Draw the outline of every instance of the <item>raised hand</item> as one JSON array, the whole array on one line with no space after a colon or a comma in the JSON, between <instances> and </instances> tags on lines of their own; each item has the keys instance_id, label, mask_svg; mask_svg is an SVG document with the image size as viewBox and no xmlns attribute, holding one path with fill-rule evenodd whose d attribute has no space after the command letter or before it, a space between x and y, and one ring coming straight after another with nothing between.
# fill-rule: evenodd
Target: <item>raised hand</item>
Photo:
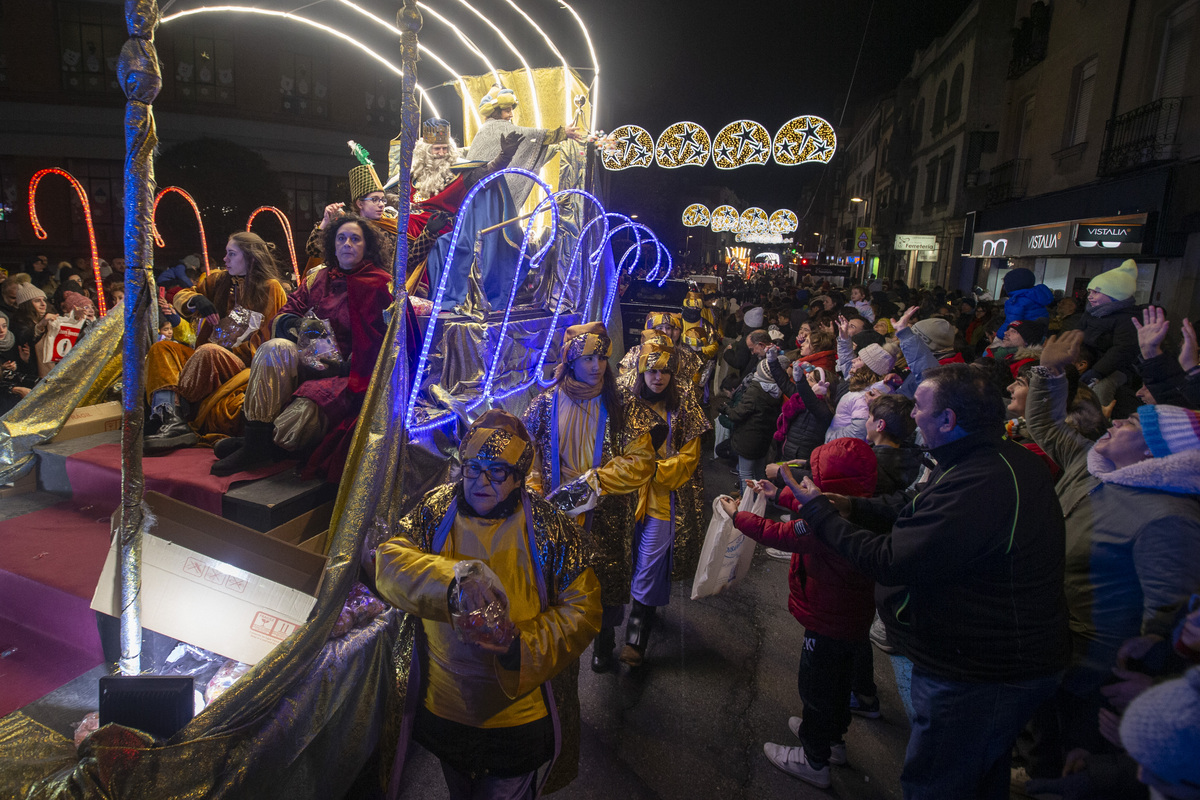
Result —
<instances>
[{"instance_id":1,"label":"raised hand","mask_svg":"<svg viewBox=\"0 0 1200 800\"><path fill-rule=\"evenodd\" d=\"M897 334L902 330L911 327L913 317L919 308L914 304L905 310L898 319L893 319L892 324Z\"/></svg>"},{"instance_id":2,"label":"raised hand","mask_svg":"<svg viewBox=\"0 0 1200 800\"><path fill-rule=\"evenodd\" d=\"M1200 352L1198 352L1197 335L1191 320L1185 317L1181 324L1182 344L1179 359L1180 366L1187 372L1191 370L1200 364Z\"/></svg>"},{"instance_id":3,"label":"raised hand","mask_svg":"<svg viewBox=\"0 0 1200 800\"><path fill-rule=\"evenodd\" d=\"M837 325L838 337L841 339L849 340L851 337L850 323L845 316L840 315L837 319Z\"/></svg>"},{"instance_id":4,"label":"raised hand","mask_svg":"<svg viewBox=\"0 0 1200 800\"><path fill-rule=\"evenodd\" d=\"M1148 305L1143 312L1143 319L1140 323L1135 316L1131 321L1137 330L1140 351L1143 359L1149 359L1162 354L1162 342L1168 332L1169 324L1163 309Z\"/></svg>"},{"instance_id":5,"label":"raised hand","mask_svg":"<svg viewBox=\"0 0 1200 800\"><path fill-rule=\"evenodd\" d=\"M1057 336L1051 336L1044 346L1040 361L1041 366L1060 372L1068 365L1078 360L1080 347L1082 343L1084 334L1078 330L1071 330Z\"/></svg>"}]
</instances>

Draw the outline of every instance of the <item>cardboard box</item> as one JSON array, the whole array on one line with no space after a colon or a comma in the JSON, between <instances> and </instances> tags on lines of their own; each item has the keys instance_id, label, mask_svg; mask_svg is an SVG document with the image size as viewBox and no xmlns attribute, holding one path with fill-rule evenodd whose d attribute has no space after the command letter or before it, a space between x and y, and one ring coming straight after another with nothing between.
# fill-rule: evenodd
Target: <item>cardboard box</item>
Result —
<instances>
[{"instance_id":1,"label":"cardboard box","mask_svg":"<svg viewBox=\"0 0 1200 800\"><path fill-rule=\"evenodd\" d=\"M249 664L256 663L306 620L316 601L327 558L150 491L144 499L158 519L155 527L143 538L141 607L142 625L148 629ZM91 605L94 610L119 617L119 552L114 538Z\"/></svg>"},{"instance_id":2,"label":"cardboard box","mask_svg":"<svg viewBox=\"0 0 1200 800\"><path fill-rule=\"evenodd\" d=\"M330 500L316 508L304 513L290 521L265 532L266 536L291 544L318 555L325 555L325 548L329 533L329 527L335 503Z\"/></svg>"},{"instance_id":3,"label":"cardboard box","mask_svg":"<svg viewBox=\"0 0 1200 800\"><path fill-rule=\"evenodd\" d=\"M122 404L118 400L104 403L76 408L54 439L56 443L103 432L120 430L122 426Z\"/></svg>"},{"instance_id":4,"label":"cardboard box","mask_svg":"<svg viewBox=\"0 0 1200 800\"><path fill-rule=\"evenodd\" d=\"M0 484L0 498L9 498L33 492L37 490L37 471L36 467L31 470L24 476L9 484Z\"/></svg>"}]
</instances>

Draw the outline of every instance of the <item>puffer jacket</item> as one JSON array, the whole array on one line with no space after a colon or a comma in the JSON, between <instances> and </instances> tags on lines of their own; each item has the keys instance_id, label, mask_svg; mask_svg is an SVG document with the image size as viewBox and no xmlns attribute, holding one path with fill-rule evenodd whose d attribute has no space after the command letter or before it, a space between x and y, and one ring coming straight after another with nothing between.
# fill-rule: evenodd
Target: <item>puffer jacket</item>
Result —
<instances>
[{"instance_id":1,"label":"puffer jacket","mask_svg":"<svg viewBox=\"0 0 1200 800\"><path fill-rule=\"evenodd\" d=\"M781 455L784 460L801 459L808 460L814 448L823 444L826 431L833 417L833 412L824 398L817 397L807 382L794 383L788 370L777 361L773 362L768 361L772 376L785 394L790 396L799 395L799 399L805 407L787 423L786 433L781 445Z\"/></svg>"},{"instance_id":2,"label":"puffer jacket","mask_svg":"<svg viewBox=\"0 0 1200 800\"><path fill-rule=\"evenodd\" d=\"M789 574L789 610L806 630L844 641L865 641L875 613L873 581L809 532L805 522L774 522L746 512L739 512L733 521L740 532L763 544L793 553ZM811 460L813 482L823 490L850 496L870 496L875 488L875 457L868 445L857 439L841 439L814 449ZM784 489L776 502L797 512L800 507L789 490Z\"/></svg>"},{"instance_id":3,"label":"puffer jacket","mask_svg":"<svg viewBox=\"0 0 1200 800\"><path fill-rule=\"evenodd\" d=\"M1005 322L998 331L997 336L1002 337L1010 324L1018 321L1048 318L1049 314L1048 306L1054 301L1053 291L1043 284L1039 284L1029 288L1016 290L1010 293L1005 302Z\"/></svg>"}]
</instances>

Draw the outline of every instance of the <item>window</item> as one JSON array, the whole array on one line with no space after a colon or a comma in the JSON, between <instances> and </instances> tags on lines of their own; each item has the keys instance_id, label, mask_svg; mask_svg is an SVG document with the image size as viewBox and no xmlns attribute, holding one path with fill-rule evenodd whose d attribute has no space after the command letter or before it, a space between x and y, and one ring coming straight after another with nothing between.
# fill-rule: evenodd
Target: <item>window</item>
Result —
<instances>
[{"instance_id":1,"label":"window","mask_svg":"<svg viewBox=\"0 0 1200 800\"><path fill-rule=\"evenodd\" d=\"M943 155L940 160L937 194L935 202L940 203L948 203L950 199L950 191L952 187L952 178L954 171L955 152L954 148L950 148Z\"/></svg>"},{"instance_id":2,"label":"window","mask_svg":"<svg viewBox=\"0 0 1200 800\"><path fill-rule=\"evenodd\" d=\"M947 85L946 81L942 81L939 86L936 94L931 129L931 134L936 135L942 131L945 122L947 95Z\"/></svg>"},{"instance_id":3,"label":"window","mask_svg":"<svg viewBox=\"0 0 1200 800\"><path fill-rule=\"evenodd\" d=\"M379 129L390 137L397 134L400 129L401 105L401 78L390 71L386 73L376 73L373 82L368 81L365 99L365 120L367 125Z\"/></svg>"},{"instance_id":4,"label":"window","mask_svg":"<svg viewBox=\"0 0 1200 800\"><path fill-rule=\"evenodd\" d=\"M285 53L280 57L280 85L281 109L284 113L304 117L315 117L324 118L328 116L328 64L323 44L312 44L305 52Z\"/></svg>"},{"instance_id":5,"label":"window","mask_svg":"<svg viewBox=\"0 0 1200 800\"><path fill-rule=\"evenodd\" d=\"M924 205L931 206L935 202L938 180L939 159L934 159L926 164L926 175Z\"/></svg>"},{"instance_id":6,"label":"window","mask_svg":"<svg viewBox=\"0 0 1200 800\"><path fill-rule=\"evenodd\" d=\"M1070 113L1067 118L1067 126L1064 139L1064 147L1069 147L1086 142L1091 107L1095 88L1098 59L1093 57L1075 67L1072 80Z\"/></svg>"},{"instance_id":7,"label":"window","mask_svg":"<svg viewBox=\"0 0 1200 800\"><path fill-rule=\"evenodd\" d=\"M918 102L917 108L913 118L913 127L912 131L913 141L914 148L919 145L921 141L925 107L925 102L923 97Z\"/></svg>"},{"instance_id":8,"label":"window","mask_svg":"<svg viewBox=\"0 0 1200 800\"><path fill-rule=\"evenodd\" d=\"M117 62L121 48L128 37L120 5L85 3L59 3L58 10L60 61L64 89L73 92L95 94L122 94L117 78Z\"/></svg>"},{"instance_id":9,"label":"window","mask_svg":"<svg viewBox=\"0 0 1200 800\"><path fill-rule=\"evenodd\" d=\"M285 196L284 211L293 224L297 240L307 236L307 231L322 218L325 207L331 202L341 198L336 196L332 184L336 180L326 176L297 173L281 173L280 177Z\"/></svg>"},{"instance_id":10,"label":"window","mask_svg":"<svg viewBox=\"0 0 1200 800\"><path fill-rule=\"evenodd\" d=\"M81 183L87 194L100 257L110 258L123 252L124 205L123 200L124 162L93 159L68 159L66 169ZM78 249L81 245L86 252L88 241L85 217L75 191L70 191L73 213L73 241Z\"/></svg>"},{"instance_id":11,"label":"window","mask_svg":"<svg viewBox=\"0 0 1200 800\"><path fill-rule=\"evenodd\" d=\"M956 121L960 115L962 108L962 101L965 66L960 63L954 71L950 85L949 93L946 112L946 122L949 123Z\"/></svg>"},{"instance_id":12,"label":"window","mask_svg":"<svg viewBox=\"0 0 1200 800\"><path fill-rule=\"evenodd\" d=\"M1187 76L1188 57L1193 42L1197 0L1189 0L1177 8L1168 18L1164 33L1155 98L1179 97L1184 94L1185 80Z\"/></svg>"},{"instance_id":13,"label":"window","mask_svg":"<svg viewBox=\"0 0 1200 800\"><path fill-rule=\"evenodd\" d=\"M997 150L999 135L996 131L972 131L968 137L967 152L965 168L967 172L974 172L980 169L983 154L995 153Z\"/></svg>"},{"instance_id":14,"label":"window","mask_svg":"<svg viewBox=\"0 0 1200 800\"><path fill-rule=\"evenodd\" d=\"M170 49L174 63L172 72L175 86L175 96L176 100L234 105L236 101L233 44L230 38L218 35L218 31L225 33L229 28L206 28L198 20L171 40Z\"/></svg>"}]
</instances>

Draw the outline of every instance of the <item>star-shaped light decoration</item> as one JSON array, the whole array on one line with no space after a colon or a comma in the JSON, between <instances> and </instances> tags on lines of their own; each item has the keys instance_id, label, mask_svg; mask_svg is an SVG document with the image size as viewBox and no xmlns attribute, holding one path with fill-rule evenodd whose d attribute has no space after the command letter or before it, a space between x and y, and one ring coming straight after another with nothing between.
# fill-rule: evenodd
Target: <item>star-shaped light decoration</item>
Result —
<instances>
[{"instance_id":1,"label":"star-shaped light decoration","mask_svg":"<svg viewBox=\"0 0 1200 800\"><path fill-rule=\"evenodd\" d=\"M735 230L740 220L740 214L735 208L729 205L720 205L712 211L710 227L715 232L730 231Z\"/></svg>"},{"instance_id":2,"label":"star-shaped light decoration","mask_svg":"<svg viewBox=\"0 0 1200 800\"><path fill-rule=\"evenodd\" d=\"M742 212L740 219L742 224L740 230L752 234L767 233L769 225L769 219L765 211L758 207L751 207Z\"/></svg>"},{"instance_id":3,"label":"star-shaped light decoration","mask_svg":"<svg viewBox=\"0 0 1200 800\"><path fill-rule=\"evenodd\" d=\"M682 218L682 222L685 227L707 227L711 221L711 216L707 207L701 204L692 204L685 209Z\"/></svg>"},{"instance_id":4,"label":"star-shaped light decoration","mask_svg":"<svg viewBox=\"0 0 1200 800\"><path fill-rule=\"evenodd\" d=\"M708 162L711 144L711 140L707 132L698 124L684 121L676 123L667 128L659 137L656 149L657 165L667 168L676 168L689 165L702 166Z\"/></svg>"},{"instance_id":5,"label":"star-shaped light decoration","mask_svg":"<svg viewBox=\"0 0 1200 800\"><path fill-rule=\"evenodd\" d=\"M798 228L798 219L795 213L788 209L779 209L770 216L769 221L768 231L772 233L785 234L795 232Z\"/></svg>"},{"instance_id":6,"label":"star-shaped light decoration","mask_svg":"<svg viewBox=\"0 0 1200 800\"><path fill-rule=\"evenodd\" d=\"M771 137L765 128L759 123L749 120L740 120L731 123L721 130L714 139L713 162L719 169L732 169L749 164L761 164L767 162L771 148Z\"/></svg>"},{"instance_id":7,"label":"star-shaped light decoration","mask_svg":"<svg viewBox=\"0 0 1200 800\"><path fill-rule=\"evenodd\" d=\"M774 160L778 165L794 165L811 161L828 162L836 149L836 136L832 126L822 118L810 115L796 117L783 125L774 137Z\"/></svg>"},{"instance_id":8,"label":"star-shaped light decoration","mask_svg":"<svg viewBox=\"0 0 1200 800\"><path fill-rule=\"evenodd\" d=\"M616 171L634 167L650 167L654 160L654 141L648 131L636 125L625 125L613 131L611 137L618 144L614 149L601 151L602 162L606 169Z\"/></svg>"}]
</instances>

